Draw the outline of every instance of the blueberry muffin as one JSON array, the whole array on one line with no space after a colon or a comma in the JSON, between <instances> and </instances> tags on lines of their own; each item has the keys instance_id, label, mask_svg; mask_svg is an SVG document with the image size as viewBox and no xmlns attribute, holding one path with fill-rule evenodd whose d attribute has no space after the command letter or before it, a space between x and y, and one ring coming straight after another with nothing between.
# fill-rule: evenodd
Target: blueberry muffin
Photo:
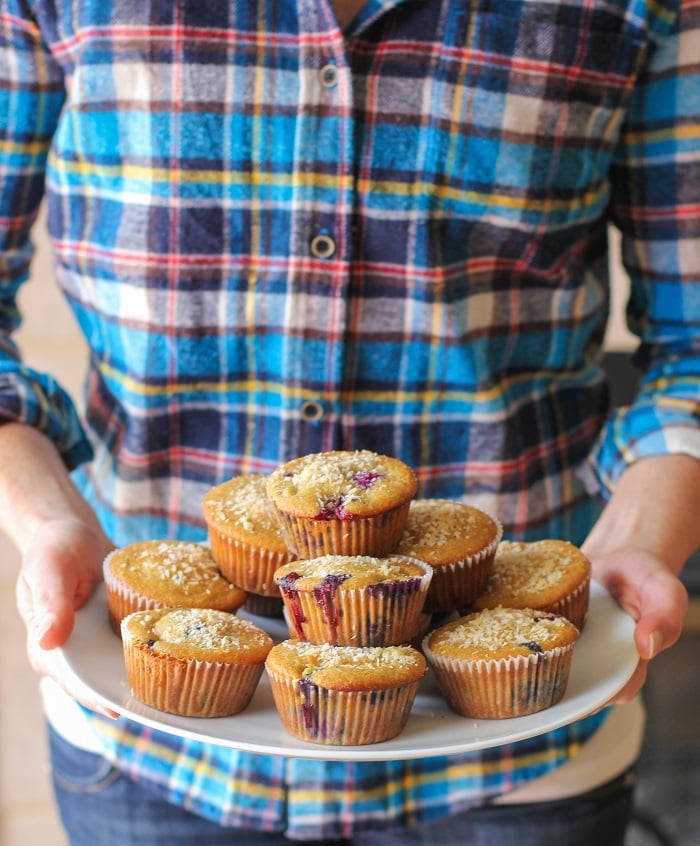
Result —
<instances>
[{"instance_id":1,"label":"blueberry muffin","mask_svg":"<svg viewBox=\"0 0 700 846\"><path fill-rule=\"evenodd\" d=\"M400 460L365 450L353 451L333 451L302 456L278 467L271 475L267 485L267 492L276 507L287 544L301 558L312 558L327 554L353 555L358 554L381 556L390 553L396 545L404 529L411 500L416 493L417 483L412 470Z\"/></svg>"},{"instance_id":2,"label":"blueberry muffin","mask_svg":"<svg viewBox=\"0 0 700 846\"><path fill-rule=\"evenodd\" d=\"M382 742L398 735L405 726L421 680L426 671L426 662L422 655L410 646L378 647L336 647L325 644L311 644L292 639L274 646L266 659L266 669L276 707L285 730L294 737L314 743L345 746L364 745Z\"/></svg>"}]
</instances>

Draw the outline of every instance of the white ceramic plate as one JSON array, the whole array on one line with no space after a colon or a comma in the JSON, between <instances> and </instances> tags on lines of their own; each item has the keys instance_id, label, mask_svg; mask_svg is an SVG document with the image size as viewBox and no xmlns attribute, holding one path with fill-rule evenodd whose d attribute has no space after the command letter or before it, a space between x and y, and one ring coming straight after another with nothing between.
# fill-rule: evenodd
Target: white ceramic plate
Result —
<instances>
[{"instance_id":1,"label":"white ceramic plate","mask_svg":"<svg viewBox=\"0 0 700 846\"><path fill-rule=\"evenodd\" d=\"M505 720L474 720L460 716L450 710L439 694L430 671L422 683L406 727L397 738L379 744L357 747L337 747L303 742L292 737L283 730L273 703L270 688L264 673L251 703L245 711L232 717L213 719L186 718L168 714L147 707L131 696L126 681L121 642L109 627L103 587L77 615L75 629L63 650L68 668L92 697L115 711L139 722L173 734L258 753L304 758L353 761L422 758L486 748L531 737L573 722L602 706L623 687L634 671L638 658L633 641L634 621L618 607L602 586L594 582L591 586L589 617L584 631L575 648L571 674L566 694L559 703L539 713ZM241 615L260 623L278 641L288 636L283 622Z\"/></svg>"}]
</instances>

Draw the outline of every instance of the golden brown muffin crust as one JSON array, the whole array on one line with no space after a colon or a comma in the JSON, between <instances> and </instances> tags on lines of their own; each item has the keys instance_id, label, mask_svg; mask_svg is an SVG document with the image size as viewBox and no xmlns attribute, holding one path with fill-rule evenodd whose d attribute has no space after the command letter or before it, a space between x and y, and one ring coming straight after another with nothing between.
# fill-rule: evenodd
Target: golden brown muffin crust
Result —
<instances>
[{"instance_id":1,"label":"golden brown muffin crust","mask_svg":"<svg viewBox=\"0 0 700 846\"><path fill-rule=\"evenodd\" d=\"M530 609L496 608L472 613L439 627L427 636L425 641L427 648L444 658L459 660L497 659L528 655L546 651L575 642L579 636L579 630L565 617Z\"/></svg>"},{"instance_id":2,"label":"golden brown muffin crust","mask_svg":"<svg viewBox=\"0 0 700 846\"><path fill-rule=\"evenodd\" d=\"M413 497L417 488L417 481L411 468L400 460L366 450L350 451L339 450L302 456L278 467L270 476L267 486L268 495L280 510L300 517L323 520L334 519L346 520L358 517L369 517L400 505Z\"/></svg>"},{"instance_id":3,"label":"golden brown muffin crust","mask_svg":"<svg viewBox=\"0 0 700 846\"><path fill-rule=\"evenodd\" d=\"M497 543L501 535L500 524L483 511L458 501L438 499L421 499L411 502L407 523L395 552L399 554L415 556L435 567L475 555Z\"/></svg>"},{"instance_id":4,"label":"golden brown muffin crust","mask_svg":"<svg viewBox=\"0 0 700 846\"><path fill-rule=\"evenodd\" d=\"M184 606L222 608L228 610L241 606L246 598L246 593L225 579L220 572L208 549L200 544L184 541L154 540L134 543L116 550L108 557L106 564L113 578L138 594L156 600L164 606Z\"/></svg>"},{"instance_id":5,"label":"golden brown muffin crust","mask_svg":"<svg viewBox=\"0 0 700 846\"><path fill-rule=\"evenodd\" d=\"M313 644L291 639L274 646L267 657L266 665L270 670L288 678L307 681L316 686L331 690L376 690L387 689L415 682L423 677L427 669L425 658L415 649L409 646L375 647L336 647L325 644Z\"/></svg>"},{"instance_id":6,"label":"golden brown muffin crust","mask_svg":"<svg viewBox=\"0 0 700 846\"><path fill-rule=\"evenodd\" d=\"M224 533L231 533L243 541L253 546L261 545L268 549L283 553L287 550L272 503L266 493L268 476L263 473L236 477L213 488L206 494L203 503L204 516L208 525Z\"/></svg>"},{"instance_id":7,"label":"golden brown muffin crust","mask_svg":"<svg viewBox=\"0 0 700 846\"><path fill-rule=\"evenodd\" d=\"M183 660L194 660L243 664L255 664L264 661L273 645L271 637L259 627L230 613L209 609L175 608L136 612L126 617L122 622L122 636L126 642L141 646L159 654Z\"/></svg>"},{"instance_id":8,"label":"golden brown muffin crust","mask_svg":"<svg viewBox=\"0 0 700 846\"><path fill-rule=\"evenodd\" d=\"M528 543L522 542L502 541L497 550L492 571L485 592L472 603L475 609L507 605L515 607L542 607L552 604L590 580L591 566L589 561L577 547L568 542L556 540L543 540Z\"/></svg>"},{"instance_id":9,"label":"golden brown muffin crust","mask_svg":"<svg viewBox=\"0 0 700 846\"><path fill-rule=\"evenodd\" d=\"M393 555L385 557L328 555L312 559L292 561L275 571L275 579L279 585L286 584L292 577L294 589L300 591L310 591L315 589L329 577L336 577L335 587L339 590L351 590L388 582L422 579L430 571L428 565L412 561L406 557Z\"/></svg>"}]
</instances>

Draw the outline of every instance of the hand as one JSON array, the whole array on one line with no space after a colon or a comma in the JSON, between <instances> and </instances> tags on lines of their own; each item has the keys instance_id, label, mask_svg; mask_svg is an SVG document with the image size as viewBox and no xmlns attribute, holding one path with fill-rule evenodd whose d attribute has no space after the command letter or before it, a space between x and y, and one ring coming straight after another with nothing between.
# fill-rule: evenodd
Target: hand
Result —
<instances>
[{"instance_id":1,"label":"hand","mask_svg":"<svg viewBox=\"0 0 700 846\"><path fill-rule=\"evenodd\" d=\"M592 564L594 578L602 583L636 622L634 636L640 662L632 678L613 700L626 703L639 692L646 678L648 661L678 640L688 605L687 592L677 576L689 558L700 546L700 524L697 519L697 503L700 499L700 460L682 453L647 457L630 465L618 479L611 497L582 547Z\"/></svg>"},{"instance_id":2,"label":"hand","mask_svg":"<svg viewBox=\"0 0 700 846\"><path fill-rule=\"evenodd\" d=\"M57 648L65 643L73 629L75 613L89 598L102 578L102 561L112 545L102 531L78 519L68 518L45 523L39 528L26 547L17 583L17 603L20 614L27 628L27 650L31 665L37 674L51 676L72 696L94 710L112 716L117 715L98 703L91 701L67 669L61 653Z\"/></svg>"},{"instance_id":3,"label":"hand","mask_svg":"<svg viewBox=\"0 0 700 846\"><path fill-rule=\"evenodd\" d=\"M634 674L625 686L612 700L617 703L629 702L639 693L646 679L649 661L663 650L673 645L681 634L683 621L688 605L687 591L682 583L659 558L649 552L631 547L625 547L591 557L594 578L606 587L621 607L631 615L636 622L634 637L640 660ZM583 552L587 551L584 543Z\"/></svg>"}]
</instances>

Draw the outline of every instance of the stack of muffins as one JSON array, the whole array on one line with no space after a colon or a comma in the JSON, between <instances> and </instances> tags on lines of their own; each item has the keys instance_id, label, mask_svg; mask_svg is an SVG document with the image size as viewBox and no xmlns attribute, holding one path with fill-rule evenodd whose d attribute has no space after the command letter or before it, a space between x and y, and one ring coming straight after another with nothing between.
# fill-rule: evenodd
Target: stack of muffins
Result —
<instances>
[{"instance_id":1,"label":"stack of muffins","mask_svg":"<svg viewBox=\"0 0 700 846\"><path fill-rule=\"evenodd\" d=\"M248 597L244 591L224 578L209 551L200 544L171 540L138 542L116 550L106 558L103 569L110 625L122 639L128 682L133 696L151 707L183 716L200 717L230 716L243 710L250 701L262 674L265 659L274 642L263 629L235 615Z\"/></svg>"},{"instance_id":2,"label":"stack of muffins","mask_svg":"<svg viewBox=\"0 0 700 846\"><path fill-rule=\"evenodd\" d=\"M404 530L417 485L413 472L402 461L368 451L335 451L304 456L277 468L269 478L266 489L289 547L295 551L297 559L279 568L274 575L283 600L292 637L272 649L265 663L275 704L285 730L299 739L323 744L358 745L381 742L399 734L405 725L427 665L422 654L408 643L423 623L423 610L432 577L432 568L419 559L392 554Z\"/></svg>"},{"instance_id":3,"label":"stack of muffins","mask_svg":"<svg viewBox=\"0 0 700 846\"><path fill-rule=\"evenodd\" d=\"M183 568L152 566L170 585L146 583L144 557L176 554L165 540L118 550L104 564L111 623L122 635L132 695L161 710L203 716L238 712L248 704L265 666L281 723L292 736L316 743L342 745L376 743L398 735L405 726L422 677L430 667L449 706L464 716L489 719L524 715L554 705L565 693L574 645L587 616L590 564L574 545L548 540L528 544L503 541L501 524L481 510L461 502L442 499L415 499L417 484L413 470L395 458L363 450L310 454L279 466L271 475L240 476L210 490L202 503L211 549L191 543ZM275 646L261 627L233 616L239 607L256 616L285 616L290 637ZM216 701L202 693L210 687L218 691L232 688L234 694L212 714L198 700ZM119 559L142 558L128 579ZM209 568L209 581L192 570L192 559ZM220 665L234 665L225 681ZM197 666L189 678L181 664ZM175 664L180 673L164 671Z\"/></svg>"}]
</instances>

